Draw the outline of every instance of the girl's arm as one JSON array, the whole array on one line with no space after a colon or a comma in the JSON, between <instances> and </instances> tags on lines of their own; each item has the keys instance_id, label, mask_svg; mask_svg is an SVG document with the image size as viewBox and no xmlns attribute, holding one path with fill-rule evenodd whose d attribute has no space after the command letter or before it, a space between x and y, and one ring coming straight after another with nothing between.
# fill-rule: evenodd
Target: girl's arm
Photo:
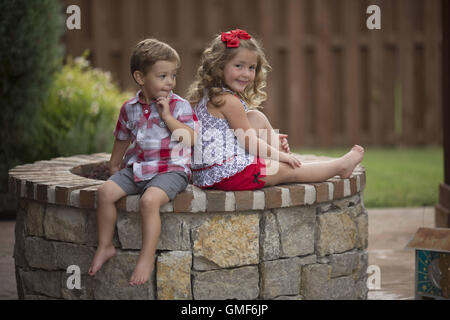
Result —
<instances>
[{"instance_id":1,"label":"girl's arm","mask_svg":"<svg viewBox=\"0 0 450 320\"><path fill-rule=\"evenodd\" d=\"M121 140L115 139L109 165L110 170L110 174L111 176L120 170L121 163L125 154L126 150L127 150L131 140Z\"/></svg>"},{"instance_id":2,"label":"girl's arm","mask_svg":"<svg viewBox=\"0 0 450 320\"><path fill-rule=\"evenodd\" d=\"M166 124L168 128L177 140L187 147L190 147L194 145L196 139L196 135L193 129L181 122L176 119L171 115L166 116L168 117L163 118L163 119ZM186 137L186 142L185 140Z\"/></svg>"},{"instance_id":3,"label":"girl's arm","mask_svg":"<svg viewBox=\"0 0 450 320\"><path fill-rule=\"evenodd\" d=\"M197 137L193 129L185 124L177 120L170 112L169 99L161 97L157 99L157 110L161 118L166 124L168 128L177 140L187 147L193 146Z\"/></svg>"},{"instance_id":4,"label":"girl's arm","mask_svg":"<svg viewBox=\"0 0 450 320\"><path fill-rule=\"evenodd\" d=\"M234 129L234 132L240 144L250 153L263 158L271 159L290 164L293 167L300 167L300 161L295 157L280 151L274 148L258 137L256 130L252 128L249 122L241 103L238 98L231 95L226 95L222 98L226 101L219 109L222 114L228 122L231 128Z\"/></svg>"}]
</instances>

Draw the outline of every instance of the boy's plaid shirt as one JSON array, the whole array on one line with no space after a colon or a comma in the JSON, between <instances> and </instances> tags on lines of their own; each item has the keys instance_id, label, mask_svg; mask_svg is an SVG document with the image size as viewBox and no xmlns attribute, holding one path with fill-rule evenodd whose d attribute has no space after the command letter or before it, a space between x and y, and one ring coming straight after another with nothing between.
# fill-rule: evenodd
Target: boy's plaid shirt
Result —
<instances>
[{"instance_id":1,"label":"boy's plaid shirt","mask_svg":"<svg viewBox=\"0 0 450 320\"><path fill-rule=\"evenodd\" d=\"M121 108L114 134L115 138L119 140L127 140L131 139L131 146L127 151L124 158L124 166L133 166L134 178L136 182L140 181L149 180L159 173L174 171L184 171L190 178L191 174L190 167L192 147L185 147L175 139L171 139L172 134L158 114L155 102L153 102L149 105L144 103L140 97L141 91L139 91L135 97L125 102ZM198 121L193 109L188 101L171 92L169 95L169 101L170 111L175 119L197 131L198 131Z\"/></svg>"}]
</instances>

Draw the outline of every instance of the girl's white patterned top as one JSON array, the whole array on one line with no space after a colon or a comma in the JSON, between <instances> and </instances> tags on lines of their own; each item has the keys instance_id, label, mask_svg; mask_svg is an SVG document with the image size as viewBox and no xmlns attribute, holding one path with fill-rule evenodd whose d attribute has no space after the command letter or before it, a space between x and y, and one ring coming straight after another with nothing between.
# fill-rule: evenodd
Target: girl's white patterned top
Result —
<instances>
[{"instance_id":1,"label":"girl's white patterned top","mask_svg":"<svg viewBox=\"0 0 450 320\"><path fill-rule=\"evenodd\" d=\"M227 120L215 117L210 114L207 109L207 104L209 99L206 93L195 109L199 122L199 135L195 144L191 164L193 184L200 187L206 187L211 186L226 178L230 177L243 170L254 161L254 156L246 151L239 143ZM245 103L241 98L241 100L244 110L249 111ZM224 91L230 91L225 88Z\"/></svg>"}]
</instances>

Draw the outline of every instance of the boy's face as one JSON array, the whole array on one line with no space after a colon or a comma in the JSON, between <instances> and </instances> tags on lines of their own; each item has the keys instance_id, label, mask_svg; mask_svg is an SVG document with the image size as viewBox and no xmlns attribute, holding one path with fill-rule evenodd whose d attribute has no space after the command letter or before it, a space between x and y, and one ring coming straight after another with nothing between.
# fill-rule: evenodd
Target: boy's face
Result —
<instances>
[{"instance_id":1,"label":"boy's face","mask_svg":"<svg viewBox=\"0 0 450 320\"><path fill-rule=\"evenodd\" d=\"M177 63L174 61L159 60L154 64L146 74L138 71L135 72L135 77L139 85L141 85L143 91L148 99L152 100L156 99L160 97L167 97L176 84L176 76L178 68Z\"/></svg>"},{"instance_id":2,"label":"boy's face","mask_svg":"<svg viewBox=\"0 0 450 320\"><path fill-rule=\"evenodd\" d=\"M229 61L225 64L224 71L224 80L226 85L232 90L236 92L243 92L247 86L252 84L255 78L258 57L256 52L248 49L243 48L239 50L235 56Z\"/></svg>"}]
</instances>

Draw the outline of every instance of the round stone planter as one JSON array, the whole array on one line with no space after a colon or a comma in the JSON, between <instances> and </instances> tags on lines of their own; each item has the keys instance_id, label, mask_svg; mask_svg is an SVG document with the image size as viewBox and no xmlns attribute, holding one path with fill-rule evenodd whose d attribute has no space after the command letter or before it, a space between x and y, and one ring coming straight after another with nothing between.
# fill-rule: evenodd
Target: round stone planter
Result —
<instances>
[{"instance_id":1,"label":"round stone planter","mask_svg":"<svg viewBox=\"0 0 450 320\"><path fill-rule=\"evenodd\" d=\"M14 254L19 299L366 299L368 227L368 217L363 202L365 170L359 165L349 179L334 178L322 183L306 184L287 184L255 191L226 192L211 190L205 191L191 185L161 209L162 230L155 261L155 268L150 281L142 286L130 286L128 282L137 261L141 244L141 232L138 196L129 196L117 201L118 215L114 240L117 252L93 278L87 274L97 243L96 206L97 188L105 181L86 178L97 168L108 163L110 155L102 153L53 159L15 167L9 171L9 191L19 197ZM317 161L317 156L302 156L302 162Z\"/></svg>"}]
</instances>

